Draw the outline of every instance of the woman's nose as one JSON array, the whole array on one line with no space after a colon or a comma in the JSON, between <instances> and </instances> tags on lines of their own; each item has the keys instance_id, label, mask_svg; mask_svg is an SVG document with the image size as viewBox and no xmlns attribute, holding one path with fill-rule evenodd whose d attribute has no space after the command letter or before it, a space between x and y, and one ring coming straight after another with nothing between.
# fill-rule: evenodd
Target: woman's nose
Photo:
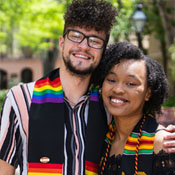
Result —
<instances>
[{"instance_id":1,"label":"woman's nose","mask_svg":"<svg viewBox=\"0 0 175 175\"><path fill-rule=\"evenodd\" d=\"M114 85L113 90L113 92L118 93L116 94L123 93L124 93L124 89L122 85L120 84L116 84L118 85Z\"/></svg>"}]
</instances>

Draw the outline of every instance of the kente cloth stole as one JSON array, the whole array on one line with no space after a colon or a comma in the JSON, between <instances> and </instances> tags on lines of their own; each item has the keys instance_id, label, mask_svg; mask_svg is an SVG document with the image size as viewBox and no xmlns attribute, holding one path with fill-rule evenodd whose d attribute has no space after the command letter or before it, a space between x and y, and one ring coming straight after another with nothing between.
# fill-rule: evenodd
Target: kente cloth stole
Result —
<instances>
[{"instance_id":1,"label":"kente cloth stole","mask_svg":"<svg viewBox=\"0 0 175 175\"><path fill-rule=\"evenodd\" d=\"M150 115L146 115L146 119L143 125L141 134L141 138L139 146L138 157L138 175L150 175L152 171L154 144L155 132L158 126L157 122L156 122L155 118ZM129 136L123 151L121 163L121 174L124 175L133 175L135 171L135 163L136 149L138 138L140 128L143 117L137 124L134 129ZM106 134L106 142L109 138L109 134Z\"/></svg>"},{"instance_id":2,"label":"kente cloth stole","mask_svg":"<svg viewBox=\"0 0 175 175\"><path fill-rule=\"evenodd\" d=\"M28 151L28 175L63 175L64 155L64 136L65 114L67 114L66 110L68 110L64 101L64 95L59 76L59 69L56 69L41 79L36 81L33 94L31 107L29 115L29 128ZM86 130L85 157L84 174L91 175L97 175L101 151L107 129L107 121L104 109L100 103L100 99L98 96L98 88L91 88L90 92L88 118L87 126Z\"/></svg>"}]
</instances>

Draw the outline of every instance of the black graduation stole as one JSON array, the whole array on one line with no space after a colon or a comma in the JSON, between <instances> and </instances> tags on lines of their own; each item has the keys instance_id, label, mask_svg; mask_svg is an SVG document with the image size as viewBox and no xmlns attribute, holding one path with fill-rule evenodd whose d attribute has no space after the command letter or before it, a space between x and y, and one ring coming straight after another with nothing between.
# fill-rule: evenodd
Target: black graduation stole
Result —
<instances>
[{"instance_id":1,"label":"black graduation stole","mask_svg":"<svg viewBox=\"0 0 175 175\"><path fill-rule=\"evenodd\" d=\"M155 132L157 128L158 125L154 117L148 116L147 114L146 119L141 132L141 138L139 146L138 155L138 175L140 174L144 175L150 175L152 172L153 158L154 144ZM134 174L136 164L135 166L135 162L136 150L137 141L141 124L143 117L138 123L128 138L128 139L124 148L121 165L121 168L122 172L126 172L122 174L128 175L133 173Z\"/></svg>"},{"instance_id":2,"label":"black graduation stole","mask_svg":"<svg viewBox=\"0 0 175 175\"><path fill-rule=\"evenodd\" d=\"M140 131L140 127L143 121L143 118L138 122L134 129L129 136L123 151L121 163L121 175L134 175L135 171L136 161L136 151L138 155L137 167L138 169L138 175L150 175L152 172L153 157L154 145L155 132L157 128L158 125L155 119L155 118L150 115L146 115L145 121L142 127L140 141L138 149L138 153L137 148L138 139ZM101 173L105 170L104 161L106 157L106 162L108 158L108 157L105 156L106 154L107 147L109 147L109 143L108 145L109 140L114 140L114 136L112 139L111 136L111 128L114 128L115 123L113 119L111 123L109 126L109 130L106 136L104 149L104 153L101 159L101 165L100 163L99 173L102 174L104 173ZM110 147L108 151L110 152Z\"/></svg>"},{"instance_id":3,"label":"black graduation stole","mask_svg":"<svg viewBox=\"0 0 175 175\"><path fill-rule=\"evenodd\" d=\"M33 93L32 102L30 111L29 116L29 127L28 150L28 174L39 173L54 174L63 175L64 155L64 134L65 116L67 108L64 102L64 96L63 91L60 80L59 73L59 69L56 69L41 79L36 81ZM98 88L91 88L90 93L90 98L89 107L87 129L86 127L85 159L84 174L88 174L92 173L97 174L98 170L98 164L100 159L101 151L107 128L107 124L105 112L100 103L100 100L98 96Z\"/></svg>"}]
</instances>

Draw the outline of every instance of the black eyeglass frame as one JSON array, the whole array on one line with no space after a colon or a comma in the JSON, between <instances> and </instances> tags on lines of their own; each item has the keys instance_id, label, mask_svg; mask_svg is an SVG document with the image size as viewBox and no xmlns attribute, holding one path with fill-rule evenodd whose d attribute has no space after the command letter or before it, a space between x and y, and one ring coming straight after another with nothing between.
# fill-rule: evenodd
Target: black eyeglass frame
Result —
<instances>
[{"instance_id":1,"label":"black eyeglass frame","mask_svg":"<svg viewBox=\"0 0 175 175\"><path fill-rule=\"evenodd\" d=\"M102 38L98 36L94 35L89 35L89 36L84 34L84 33L81 32L77 30L72 29L68 29L64 32L63 37L65 37L67 35L67 38L71 41L76 43L80 43L83 42L84 39L87 38L87 43L89 47L96 49L101 49L105 47L106 45L106 41ZM90 37L94 37L99 39L103 41L103 43L102 47L98 48L90 46L89 43L89 39ZM70 36L66 34L68 34L70 31L71 33L71 31L79 33L83 35L84 36L82 40L80 42L72 40L68 37Z\"/></svg>"}]
</instances>

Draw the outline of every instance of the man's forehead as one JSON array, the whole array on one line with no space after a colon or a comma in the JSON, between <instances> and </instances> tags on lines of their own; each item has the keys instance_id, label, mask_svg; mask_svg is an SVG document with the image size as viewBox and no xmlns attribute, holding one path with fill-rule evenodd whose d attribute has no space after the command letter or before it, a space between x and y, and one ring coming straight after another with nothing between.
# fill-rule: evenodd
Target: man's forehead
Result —
<instances>
[{"instance_id":1,"label":"man's forehead","mask_svg":"<svg viewBox=\"0 0 175 175\"><path fill-rule=\"evenodd\" d=\"M105 39L106 38L106 34L105 31L101 31L103 30L99 31L92 27L80 26L71 26L67 27L66 31L68 29L72 29L77 30L88 35L95 35L103 37Z\"/></svg>"}]
</instances>

